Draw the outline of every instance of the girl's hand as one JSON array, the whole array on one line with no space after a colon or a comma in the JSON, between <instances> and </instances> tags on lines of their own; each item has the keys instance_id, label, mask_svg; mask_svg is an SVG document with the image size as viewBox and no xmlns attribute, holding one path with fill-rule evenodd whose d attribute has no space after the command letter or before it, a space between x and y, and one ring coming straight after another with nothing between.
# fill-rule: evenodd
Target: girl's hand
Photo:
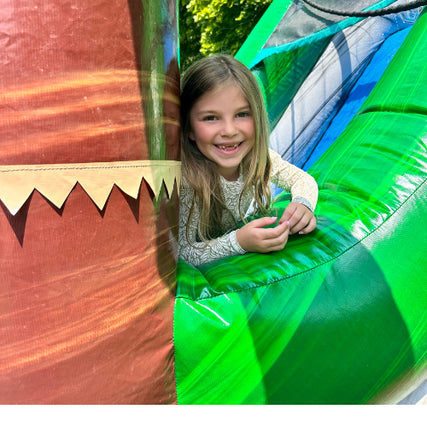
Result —
<instances>
[{"instance_id":1,"label":"girl's hand","mask_svg":"<svg viewBox=\"0 0 427 427\"><path fill-rule=\"evenodd\" d=\"M284 223L289 223L289 233L294 234L298 233L301 234L305 234L310 232L314 230L316 226L316 219L312 211L308 208L302 204L295 202L291 202L286 208L280 220L279 219L279 224Z\"/></svg>"},{"instance_id":2,"label":"girl's hand","mask_svg":"<svg viewBox=\"0 0 427 427\"><path fill-rule=\"evenodd\" d=\"M283 249L287 243L289 231L289 224L285 221L278 225L272 228L262 228L273 223L278 219L275 217L264 217L252 221L246 224L236 232L236 237L240 245L245 251L249 252L266 253Z\"/></svg>"}]
</instances>

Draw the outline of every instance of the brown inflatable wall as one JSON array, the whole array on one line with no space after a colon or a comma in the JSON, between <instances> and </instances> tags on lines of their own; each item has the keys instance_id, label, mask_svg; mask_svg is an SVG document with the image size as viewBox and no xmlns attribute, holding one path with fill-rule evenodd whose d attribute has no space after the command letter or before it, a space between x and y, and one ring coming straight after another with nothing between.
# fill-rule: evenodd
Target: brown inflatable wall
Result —
<instances>
[{"instance_id":1,"label":"brown inflatable wall","mask_svg":"<svg viewBox=\"0 0 427 427\"><path fill-rule=\"evenodd\" d=\"M179 77L177 58L176 2L168 0L76 0L59 2L55 0L0 0L0 365L0 403L52 404L89 404L176 403L172 330L175 287L177 212L177 190L179 183L178 115Z\"/></svg>"}]
</instances>

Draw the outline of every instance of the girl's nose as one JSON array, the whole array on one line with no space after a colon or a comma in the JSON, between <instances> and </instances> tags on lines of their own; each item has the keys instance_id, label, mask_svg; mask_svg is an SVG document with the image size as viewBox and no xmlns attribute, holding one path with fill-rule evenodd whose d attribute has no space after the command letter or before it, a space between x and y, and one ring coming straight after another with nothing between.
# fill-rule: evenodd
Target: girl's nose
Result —
<instances>
[{"instance_id":1,"label":"girl's nose","mask_svg":"<svg viewBox=\"0 0 427 427\"><path fill-rule=\"evenodd\" d=\"M234 136L237 134L237 130L233 119L228 119L223 121L223 127L221 132L221 136L230 137Z\"/></svg>"}]
</instances>

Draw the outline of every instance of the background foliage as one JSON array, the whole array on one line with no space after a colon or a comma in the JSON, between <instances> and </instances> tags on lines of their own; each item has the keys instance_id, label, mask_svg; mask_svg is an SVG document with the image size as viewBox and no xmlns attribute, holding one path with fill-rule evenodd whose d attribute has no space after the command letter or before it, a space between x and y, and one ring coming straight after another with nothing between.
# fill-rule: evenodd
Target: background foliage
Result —
<instances>
[{"instance_id":1,"label":"background foliage","mask_svg":"<svg viewBox=\"0 0 427 427\"><path fill-rule=\"evenodd\" d=\"M273 0L179 0L180 26L180 51L181 69L183 70L196 59L214 53L222 52L234 55L240 47L271 2Z\"/></svg>"}]
</instances>

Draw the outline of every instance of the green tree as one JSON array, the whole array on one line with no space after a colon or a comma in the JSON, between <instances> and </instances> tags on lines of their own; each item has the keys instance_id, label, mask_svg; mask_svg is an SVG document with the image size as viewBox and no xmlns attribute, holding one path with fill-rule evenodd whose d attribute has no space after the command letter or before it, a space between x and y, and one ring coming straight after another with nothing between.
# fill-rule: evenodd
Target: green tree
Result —
<instances>
[{"instance_id":1,"label":"green tree","mask_svg":"<svg viewBox=\"0 0 427 427\"><path fill-rule=\"evenodd\" d=\"M180 0L179 6L180 18L180 51L181 65L183 70L196 59L214 53L222 52L234 55L238 50L271 2L273 0Z\"/></svg>"}]
</instances>

